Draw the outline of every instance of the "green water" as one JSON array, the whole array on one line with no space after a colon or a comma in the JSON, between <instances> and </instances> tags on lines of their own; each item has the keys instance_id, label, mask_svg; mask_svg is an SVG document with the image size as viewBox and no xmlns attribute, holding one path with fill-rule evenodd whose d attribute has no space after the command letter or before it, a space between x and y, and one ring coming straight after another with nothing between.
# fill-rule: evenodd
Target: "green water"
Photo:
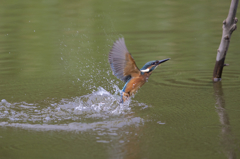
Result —
<instances>
[{"instance_id":1,"label":"green water","mask_svg":"<svg viewBox=\"0 0 240 159\"><path fill-rule=\"evenodd\" d=\"M240 34L238 29L233 33L226 61L230 66L224 68L222 82L214 85L211 81L218 46L220 42L222 30L222 21L227 17L230 1L221 0L217 2L202 0L190 1L186 0L160 1L155 0L147 1L138 0L120 1L99 1L95 0L85 1L58 1L54 0L32 1L25 0L21 1L1 1L0 10L0 154L0 159L57 158L142 158L146 159L173 158L206 158L213 159L236 158L240 155L240 97L240 89L239 44ZM139 91L132 100L130 104L122 107L116 104L120 97L119 91L125 84L113 76L108 61L108 54L114 41L120 37L124 37L128 49L140 69L147 61L172 58L155 70L147 82ZM236 17L240 17L239 11Z\"/></svg>"}]
</instances>

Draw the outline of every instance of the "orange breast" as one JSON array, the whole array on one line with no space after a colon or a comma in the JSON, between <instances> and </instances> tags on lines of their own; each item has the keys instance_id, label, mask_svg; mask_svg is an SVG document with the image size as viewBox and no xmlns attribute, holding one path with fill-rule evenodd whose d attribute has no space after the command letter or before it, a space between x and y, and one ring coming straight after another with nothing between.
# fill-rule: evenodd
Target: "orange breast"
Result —
<instances>
[{"instance_id":1,"label":"orange breast","mask_svg":"<svg viewBox=\"0 0 240 159\"><path fill-rule=\"evenodd\" d=\"M130 94L130 97L133 93L134 95L138 89L146 82L146 78L143 76L138 76L140 77L135 77L131 79L128 83L126 87L125 92Z\"/></svg>"}]
</instances>

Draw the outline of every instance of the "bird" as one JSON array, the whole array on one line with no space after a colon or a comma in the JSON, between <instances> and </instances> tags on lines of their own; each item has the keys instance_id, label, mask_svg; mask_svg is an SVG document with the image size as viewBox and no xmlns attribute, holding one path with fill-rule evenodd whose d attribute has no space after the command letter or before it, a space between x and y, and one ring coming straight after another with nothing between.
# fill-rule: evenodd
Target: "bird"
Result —
<instances>
[{"instance_id":1,"label":"bird","mask_svg":"<svg viewBox=\"0 0 240 159\"><path fill-rule=\"evenodd\" d=\"M155 69L161 64L171 59L169 58L162 60L156 60L147 62L141 69L138 68L132 56L129 52L125 44L124 38L120 38L113 44L112 48L109 53L108 59L113 75L114 75L119 79L126 83L125 84L122 90L121 95L121 99L118 103L123 103L126 101L133 95L137 92L139 88L143 86L147 81L149 77L152 73L154 69Z\"/></svg>"}]
</instances>

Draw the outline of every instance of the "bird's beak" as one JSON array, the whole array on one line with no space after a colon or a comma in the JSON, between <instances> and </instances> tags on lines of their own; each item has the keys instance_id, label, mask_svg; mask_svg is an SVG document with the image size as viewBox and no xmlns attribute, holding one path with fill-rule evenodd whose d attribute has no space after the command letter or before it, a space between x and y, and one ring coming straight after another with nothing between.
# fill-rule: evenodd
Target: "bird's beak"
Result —
<instances>
[{"instance_id":1,"label":"bird's beak","mask_svg":"<svg viewBox=\"0 0 240 159\"><path fill-rule=\"evenodd\" d=\"M157 65L158 65L167 61L171 59L169 58L167 59L166 59L158 61Z\"/></svg>"}]
</instances>

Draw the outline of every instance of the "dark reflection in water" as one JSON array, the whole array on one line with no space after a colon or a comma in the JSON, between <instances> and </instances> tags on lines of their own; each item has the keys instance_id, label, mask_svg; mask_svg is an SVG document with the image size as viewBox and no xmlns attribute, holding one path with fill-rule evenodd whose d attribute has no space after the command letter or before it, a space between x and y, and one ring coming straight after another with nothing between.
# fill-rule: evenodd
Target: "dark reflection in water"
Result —
<instances>
[{"instance_id":1,"label":"dark reflection in water","mask_svg":"<svg viewBox=\"0 0 240 159\"><path fill-rule=\"evenodd\" d=\"M219 82L213 84L215 94L216 102L216 110L219 116L219 120L221 124L221 144L223 148L223 152L224 152L228 159L235 159L236 157L235 149L236 147L234 140L234 136L232 135L231 128L229 120L229 117L225 108L225 102L224 95L221 82Z\"/></svg>"}]
</instances>

